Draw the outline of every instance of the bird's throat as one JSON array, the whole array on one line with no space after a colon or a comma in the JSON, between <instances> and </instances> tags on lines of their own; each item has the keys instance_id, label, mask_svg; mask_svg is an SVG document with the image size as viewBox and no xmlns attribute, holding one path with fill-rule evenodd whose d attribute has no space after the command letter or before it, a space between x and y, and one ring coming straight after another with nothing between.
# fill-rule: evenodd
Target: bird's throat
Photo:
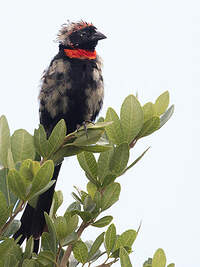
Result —
<instances>
[{"instance_id":1,"label":"bird's throat","mask_svg":"<svg viewBox=\"0 0 200 267\"><path fill-rule=\"evenodd\" d=\"M82 49L64 49L64 51L67 57L68 56L70 58L86 59L96 59L96 51L90 51Z\"/></svg>"}]
</instances>

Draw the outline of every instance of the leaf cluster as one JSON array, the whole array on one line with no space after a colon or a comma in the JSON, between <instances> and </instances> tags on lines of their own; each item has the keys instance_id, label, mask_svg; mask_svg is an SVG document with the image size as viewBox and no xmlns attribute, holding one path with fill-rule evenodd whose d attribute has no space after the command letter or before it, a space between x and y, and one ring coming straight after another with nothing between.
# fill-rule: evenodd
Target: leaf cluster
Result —
<instances>
[{"instance_id":1,"label":"leaf cluster","mask_svg":"<svg viewBox=\"0 0 200 267\"><path fill-rule=\"evenodd\" d=\"M114 223L110 224L114 218L110 215L101 214L108 210L119 200L121 189L121 184L115 180L123 175L143 157L148 148L137 158L133 162L129 162L130 151L140 139L160 129L170 118L174 109L172 105L168 110L169 100L169 93L165 92L156 99L155 103L149 102L142 106L134 95L129 95L122 104L119 117L113 108L108 108L105 119L101 117L95 125L87 124L87 133L83 127L72 133L67 134L67 127L64 120L59 121L48 138L42 124L34 132L33 136L25 130L21 129L16 131L11 135L5 115L0 117L0 163L1 167L0 172L0 240L0 266L14 266L19 267L34 266L39 267L44 266L51 267L55 266L60 267L69 266L74 267L80 264L89 266L98 260L102 261L101 267L108 267L118 261L124 266L132 266L129 255L133 250L133 246L139 230L129 229L118 235ZM24 250L10 237L20 228L20 221L14 219L24 207L27 202L34 208L36 204L38 196L52 186L54 181L50 180L53 176L54 166L62 162L63 158L72 156L77 155L78 161L88 181L86 191L76 188L72 195L75 201L70 204L63 215L58 216L57 212L63 201L62 191L55 191L50 214L44 213L48 230L42 234L40 250L38 256L33 251L34 240L31 236L27 242ZM153 258L149 259L144 263L144 267L166 267L166 260L163 250L158 249ZM93 241L83 241L81 235L88 227L107 228ZM172 264L167 267L175 266Z\"/></svg>"}]
</instances>

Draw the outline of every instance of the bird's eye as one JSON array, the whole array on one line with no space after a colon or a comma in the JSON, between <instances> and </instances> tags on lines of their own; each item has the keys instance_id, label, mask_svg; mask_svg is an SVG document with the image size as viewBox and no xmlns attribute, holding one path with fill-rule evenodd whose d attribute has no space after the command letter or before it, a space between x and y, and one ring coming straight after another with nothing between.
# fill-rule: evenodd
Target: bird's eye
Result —
<instances>
[{"instance_id":1,"label":"bird's eye","mask_svg":"<svg viewBox=\"0 0 200 267\"><path fill-rule=\"evenodd\" d=\"M80 35L82 37L87 35L87 33L85 32L81 32Z\"/></svg>"}]
</instances>

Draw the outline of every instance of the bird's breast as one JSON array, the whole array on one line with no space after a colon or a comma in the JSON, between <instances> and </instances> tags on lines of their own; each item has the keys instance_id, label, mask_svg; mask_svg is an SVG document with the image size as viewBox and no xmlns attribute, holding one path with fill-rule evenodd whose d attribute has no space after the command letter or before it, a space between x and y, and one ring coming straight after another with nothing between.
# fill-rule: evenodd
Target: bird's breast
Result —
<instances>
[{"instance_id":1,"label":"bird's breast","mask_svg":"<svg viewBox=\"0 0 200 267\"><path fill-rule=\"evenodd\" d=\"M102 74L101 73L100 60L80 60L74 59L70 60L56 59L51 62L51 64L43 78L43 82L39 98L40 98L40 109L41 123L44 124L50 124L52 128L60 119L64 118L70 132L75 130L77 125L86 120L95 120L101 108L103 101L104 90Z\"/></svg>"}]
</instances>

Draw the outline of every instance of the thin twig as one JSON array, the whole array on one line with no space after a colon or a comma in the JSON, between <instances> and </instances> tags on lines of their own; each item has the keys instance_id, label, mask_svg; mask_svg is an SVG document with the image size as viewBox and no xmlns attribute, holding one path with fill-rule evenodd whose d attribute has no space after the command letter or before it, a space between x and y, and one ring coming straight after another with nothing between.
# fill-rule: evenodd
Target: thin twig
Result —
<instances>
[{"instance_id":1,"label":"thin twig","mask_svg":"<svg viewBox=\"0 0 200 267\"><path fill-rule=\"evenodd\" d=\"M60 254L62 248L60 244L59 245L58 251L56 257L56 262L57 262L59 258L59 254Z\"/></svg>"},{"instance_id":2,"label":"thin twig","mask_svg":"<svg viewBox=\"0 0 200 267\"><path fill-rule=\"evenodd\" d=\"M138 140L139 139L133 139L129 145L130 148L133 148Z\"/></svg>"}]
</instances>

